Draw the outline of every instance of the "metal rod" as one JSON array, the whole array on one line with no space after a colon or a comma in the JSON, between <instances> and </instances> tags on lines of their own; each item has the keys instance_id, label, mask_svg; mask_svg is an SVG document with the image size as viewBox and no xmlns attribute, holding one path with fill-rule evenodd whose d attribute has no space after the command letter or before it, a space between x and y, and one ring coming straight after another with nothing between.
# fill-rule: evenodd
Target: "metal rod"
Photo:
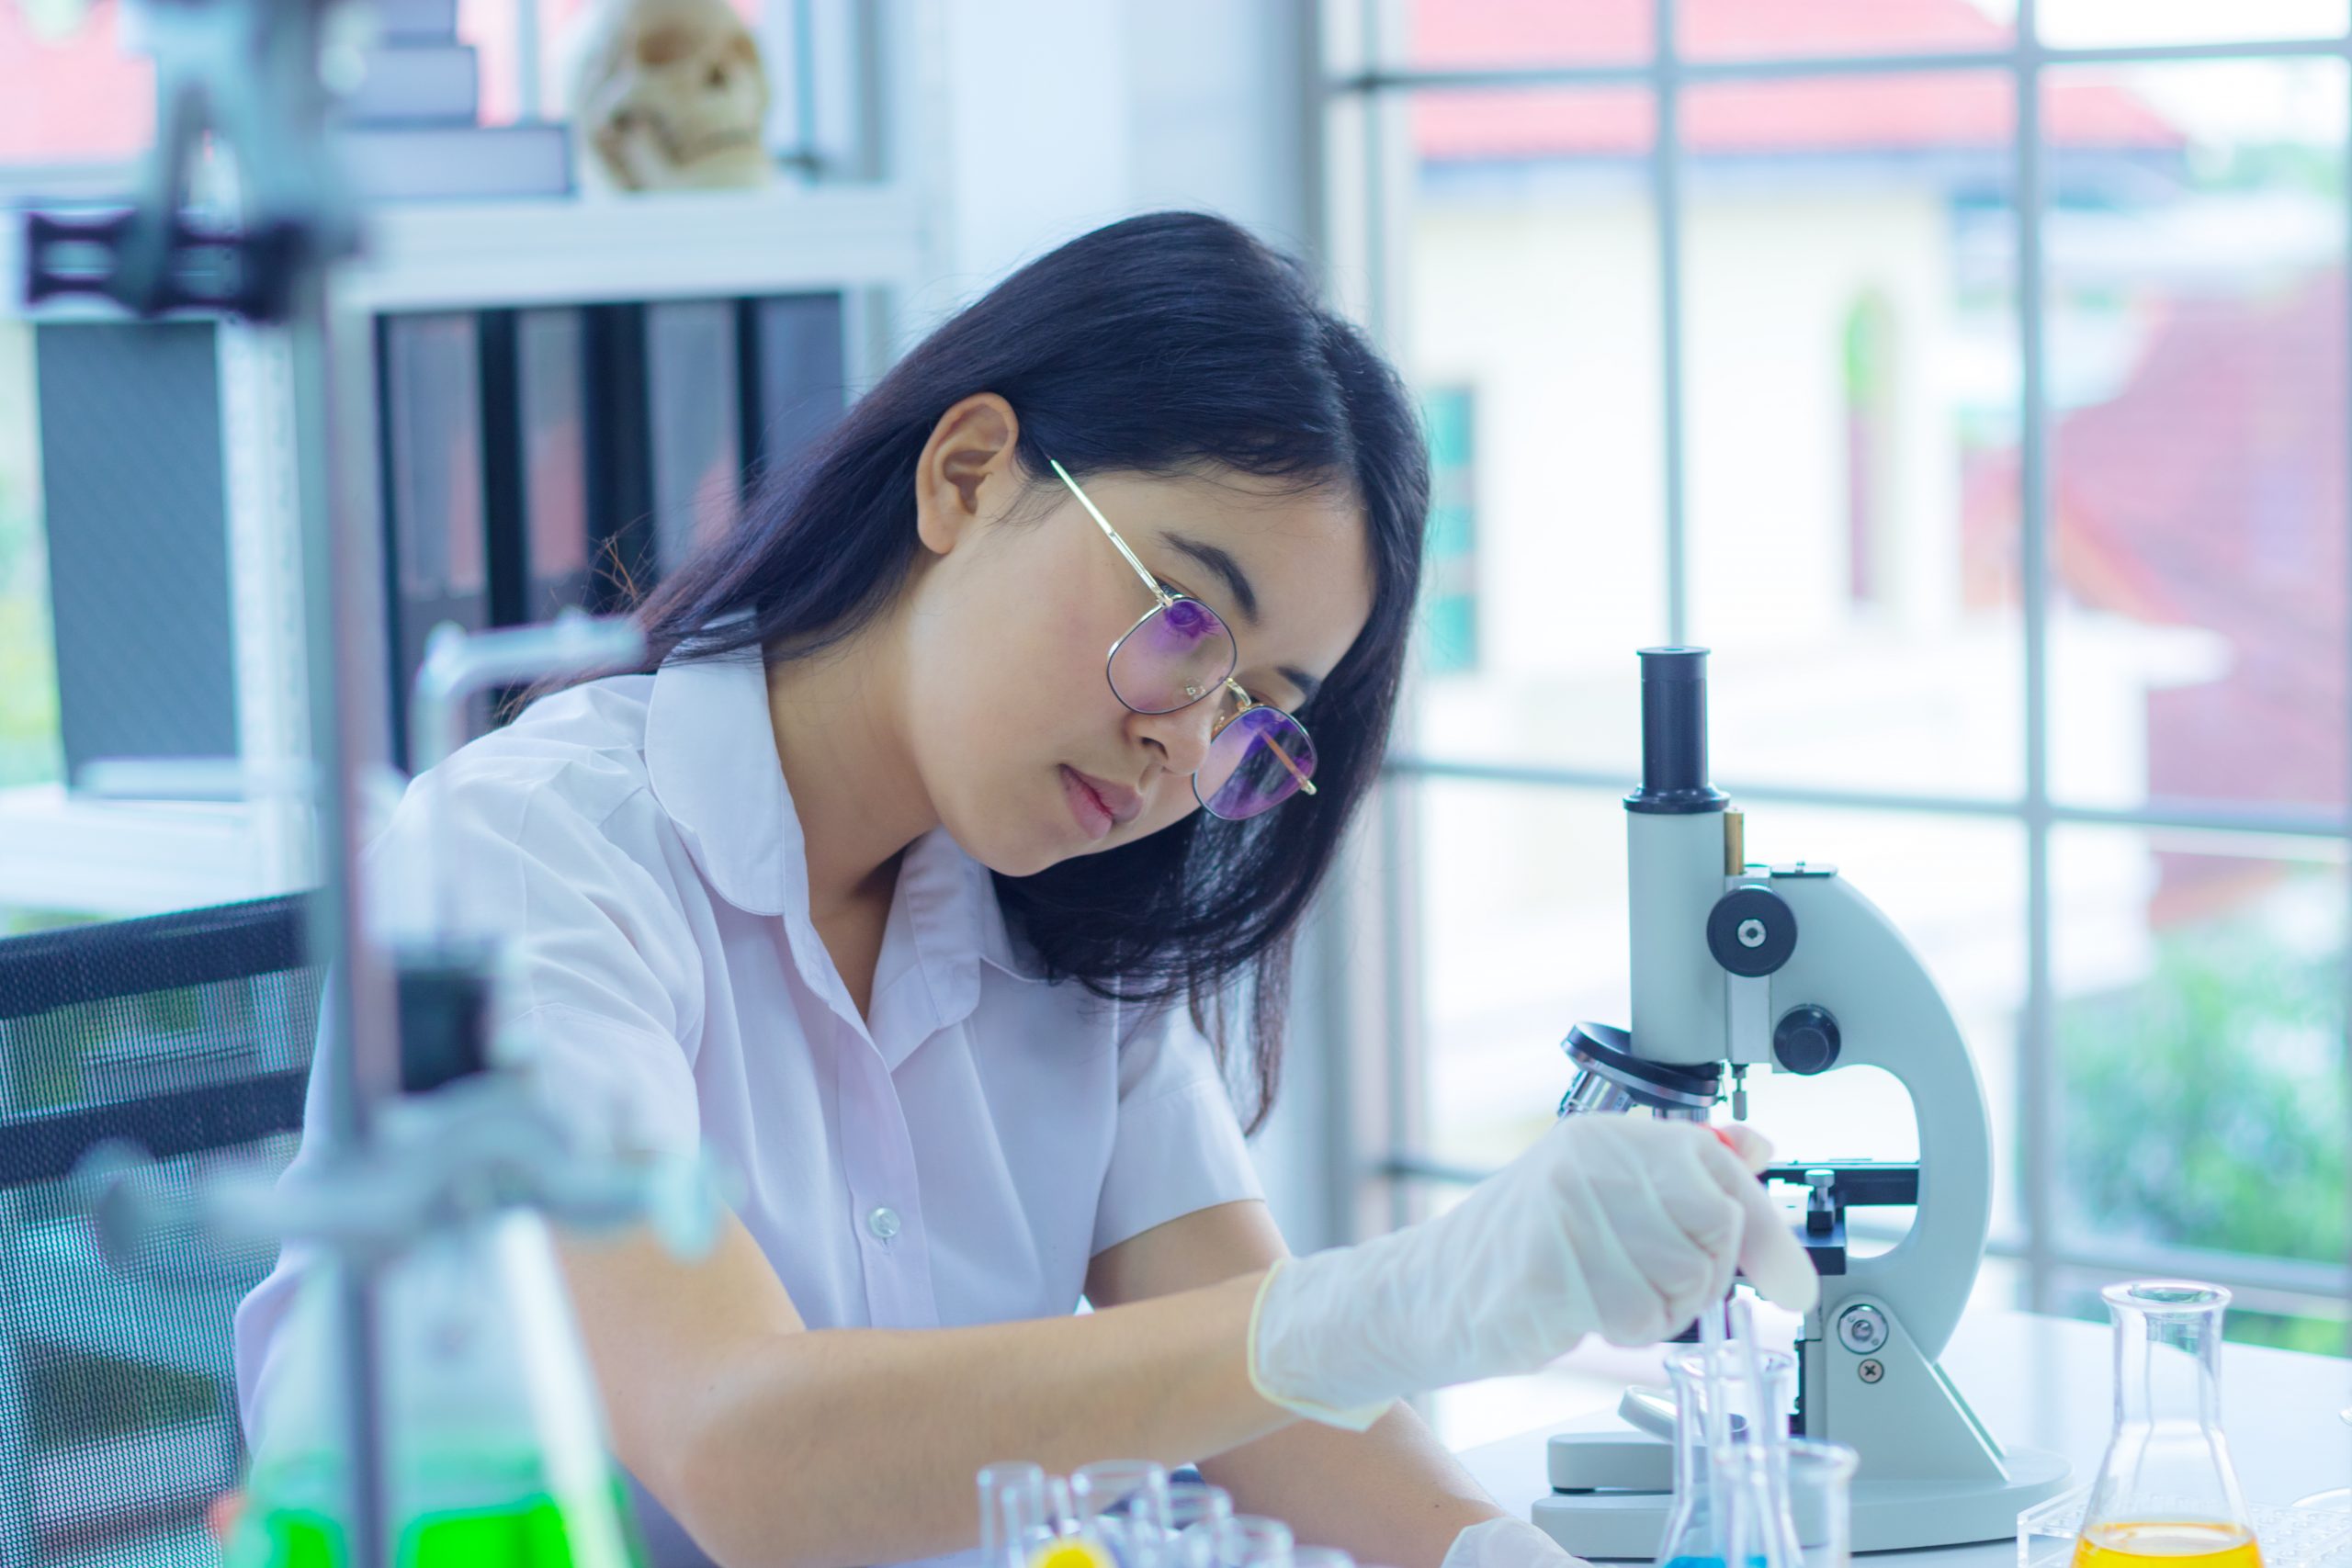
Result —
<instances>
[{"instance_id":1,"label":"metal rod","mask_svg":"<svg viewBox=\"0 0 2352 1568\"><path fill-rule=\"evenodd\" d=\"M2343 1146L2352 1149L2352 876L2347 876L2346 922L2339 974L2339 1037L2346 1123ZM2344 149L2345 164L2338 175L2338 197L2348 228L2344 239L2347 259L2352 257L2352 194L2345 184L2352 175L2352 69L2344 73L2343 87L2347 98L2346 141ZM2345 638L2346 712L2345 760L2346 816L2352 816L2352 623L2341 629ZM2352 267L2340 268L2340 285L2346 294L2346 340L2338 345L2352 367ZM2346 518L2345 590L2347 616L2352 616L2352 511ZM2342 434L2348 450L2352 450L2352 398L2347 398L2345 410L2348 423ZM2344 1353L2352 1357L2352 1314L2347 1314ZM2352 1218L2352 1183L2348 1183L2345 1197L2348 1218ZM2352 1248L2352 1224L2347 1224L2347 1247ZM2346 1267L2352 1269L2352 1251L2347 1251ZM2347 508L2352 508L2352 495L2346 495Z\"/></svg>"},{"instance_id":2,"label":"metal rod","mask_svg":"<svg viewBox=\"0 0 2352 1568\"><path fill-rule=\"evenodd\" d=\"M2053 820L2049 777L2048 622L2050 582L2048 408L2045 372L2044 186L2046 171L2037 56L2037 0L2020 0L2017 22L2020 53L2015 79L2018 229L2017 281L2020 363L2020 596L2023 619L2027 982L2019 1032L2019 1179L2025 1231L2028 1305L2047 1312L2053 1298L2055 1192L2060 1160L2056 1111L2061 1085L2052 962L2052 912L2051 837Z\"/></svg>"},{"instance_id":3,"label":"metal rod","mask_svg":"<svg viewBox=\"0 0 2352 1568\"><path fill-rule=\"evenodd\" d=\"M2192 807L2101 807L2050 802L2048 818L2056 823L2334 840L2352 835L2352 818L2315 808L2223 804ZM1945 815L2021 821L2029 807L2020 798L1839 790L1823 787L1723 780L1720 788L1742 800L1862 811ZM1445 759L1406 753L1390 755L1383 770L1391 774L1550 788L1624 793L1636 771L1528 764L1477 759Z\"/></svg>"},{"instance_id":4,"label":"metal rod","mask_svg":"<svg viewBox=\"0 0 2352 1568\"><path fill-rule=\"evenodd\" d=\"M540 0L515 0L517 76L517 118L520 123L537 123L546 119L546 96L543 80Z\"/></svg>"},{"instance_id":5,"label":"metal rod","mask_svg":"<svg viewBox=\"0 0 2352 1568\"><path fill-rule=\"evenodd\" d=\"M1656 122L1653 152L1655 222L1658 254L1664 526L1667 641L1679 646L1688 641L1689 609L1683 383L1683 265L1681 212L1680 66L1676 39L1676 0L1656 0L1654 17L1656 61Z\"/></svg>"},{"instance_id":6,"label":"metal rod","mask_svg":"<svg viewBox=\"0 0 2352 1568\"><path fill-rule=\"evenodd\" d=\"M2018 43L2008 49L1678 60L1676 68L1684 82L1704 83L2021 69L2028 55L2044 64L2076 65L2156 63L2213 60L2250 60L2343 57L2352 41L2342 36L2313 39L2058 48L2030 46L2021 19ZM1335 96L1419 89L1455 90L1600 87L1645 84L1654 81L1669 42L1660 30L1660 62L1427 70L1375 68L1328 79L1325 91Z\"/></svg>"},{"instance_id":7,"label":"metal rod","mask_svg":"<svg viewBox=\"0 0 2352 1568\"><path fill-rule=\"evenodd\" d=\"M288 326L301 535L309 718L315 767L321 886L311 903L310 953L328 979L320 1000L328 1040L343 1043L345 1070L329 1074L321 1110L328 1158L351 1157L369 1136L374 1107L397 1087L398 1064L390 980L364 936L359 890L350 872L357 852L357 779L380 742L383 696L342 645L345 629L374 623L362 610L375 557L362 543L374 536L364 517L345 519L353 483L342 423L355 417L323 276L313 270L301 281ZM345 1362L344 1439L351 1457L351 1517L356 1568L382 1568L390 1562L390 1520L373 1264L355 1257L337 1269L337 1315Z\"/></svg>"}]
</instances>

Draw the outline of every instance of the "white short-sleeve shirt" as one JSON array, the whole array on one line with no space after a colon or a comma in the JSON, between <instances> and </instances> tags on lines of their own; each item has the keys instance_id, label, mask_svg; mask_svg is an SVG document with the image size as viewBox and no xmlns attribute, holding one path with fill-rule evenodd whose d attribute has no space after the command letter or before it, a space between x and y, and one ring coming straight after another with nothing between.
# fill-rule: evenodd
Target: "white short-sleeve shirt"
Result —
<instances>
[{"instance_id":1,"label":"white short-sleeve shirt","mask_svg":"<svg viewBox=\"0 0 2352 1568\"><path fill-rule=\"evenodd\" d=\"M775 747L757 651L735 659L664 664L656 674L605 678L549 696L413 782L362 863L372 891L434 856L467 922L508 933L521 957L503 1016L537 1026L546 1081L561 1106L661 1147L701 1145L741 1176L738 1213L810 1327L928 1328L1065 1314L1076 1309L1091 1257L1167 1220L1261 1192L1222 1079L1182 1007L1121 1008L1070 984L1046 984L1011 941L988 871L937 829L904 853L871 992L870 1016L862 1018L810 921L803 838ZM242 1303L234 1333L239 1393L249 1427L300 1265L288 1259ZM636 1497L657 1568L708 1561L641 1488Z\"/></svg>"}]
</instances>

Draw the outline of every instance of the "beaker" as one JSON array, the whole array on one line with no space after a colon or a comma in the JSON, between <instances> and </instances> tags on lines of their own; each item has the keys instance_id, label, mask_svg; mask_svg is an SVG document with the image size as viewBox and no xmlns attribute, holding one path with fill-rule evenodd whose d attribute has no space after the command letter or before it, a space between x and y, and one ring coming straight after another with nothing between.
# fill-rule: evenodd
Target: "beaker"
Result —
<instances>
[{"instance_id":1,"label":"beaker","mask_svg":"<svg viewBox=\"0 0 2352 1568\"><path fill-rule=\"evenodd\" d=\"M1124 1568L1158 1568L1170 1535L1170 1478L1164 1466L1148 1461L1109 1461L1087 1464L1071 1472L1069 1490L1079 1530L1100 1540Z\"/></svg>"},{"instance_id":2,"label":"beaker","mask_svg":"<svg viewBox=\"0 0 2352 1568\"><path fill-rule=\"evenodd\" d=\"M2077 1568L2260 1568L2259 1551L2236 1480L2219 1418L2218 1359L2229 1292L2217 1286L2180 1280L2145 1280L2109 1286L2102 1293L2111 1311L2115 1350L2115 1425L2086 1505L2074 1558Z\"/></svg>"},{"instance_id":3,"label":"beaker","mask_svg":"<svg viewBox=\"0 0 2352 1568\"><path fill-rule=\"evenodd\" d=\"M1784 1495L1776 1490L1777 1466L1734 1475L1732 1495L1747 1506L1730 1508L1719 1506L1710 1433L1709 1383L1720 1390L1723 1402L1721 1438L1734 1456L1759 1446L1768 1452L1785 1447L1789 1410L1793 1398L1796 1367L1794 1356L1777 1350L1753 1351L1761 1396L1750 1402L1741 1346L1726 1342L1710 1348L1693 1348L1668 1359L1667 1366L1676 1402L1674 1499L1656 1562L1662 1568L1721 1568L1728 1562L1770 1562L1774 1552L1756 1531L1759 1524L1780 1530L1782 1562L1794 1562L1795 1544L1786 1521Z\"/></svg>"},{"instance_id":4,"label":"beaker","mask_svg":"<svg viewBox=\"0 0 2352 1568\"><path fill-rule=\"evenodd\" d=\"M1743 1472L1737 1479L1757 1491L1770 1487L1783 1531L1782 1549L1792 1568L1846 1568L1850 1561L1850 1486L1860 1459L1855 1450L1843 1444L1795 1438L1760 1448L1744 1444L1734 1450L1732 1463Z\"/></svg>"},{"instance_id":5,"label":"beaker","mask_svg":"<svg viewBox=\"0 0 2352 1568\"><path fill-rule=\"evenodd\" d=\"M1041 1467L1030 1462L1002 1462L983 1467L976 1476L979 1511L979 1547L986 1568L1024 1568L1032 1549L1053 1532L1047 1511L1046 1476Z\"/></svg>"},{"instance_id":6,"label":"beaker","mask_svg":"<svg viewBox=\"0 0 2352 1568\"><path fill-rule=\"evenodd\" d=\"M1283 1522L1260 1516L1237 1515L1216 1523L1195 1527L1195 1533L1203 1534L1206 1545L1205 1562L1213 1568L1290 1568L1294 1544L1293 1532Z\"/></svg>"},{"instance_id":7,"label":"beaker","mask_svg":"<svg viewBox=\"0 0 2352 1568\"><path fill-rule=\"evenodd\" d=\"M1226 1489L1202 1480L1171 1480L1168 1491L1169 1534L1162 1555L1162 1568L1211 1568L1211 1551L1216 1529L1235 1516L1231 1496Z\"/></svg>"},{"instance_id":8,"label":"beaker","mask_svg":"<svg viewBox=\"0 0 2352 1568\"><path fill-rule=\"evenodd\" d=\"M378 1280L379 1371L385 1401L389 1494L396 1568L439 1568L525 1558L558 1568L629 1568L643 1561L623 1482L604 1444L604 1424L544 1219L519 1208L462 1217L426 1235L388 1264ZM306 1280L284 1330L283 1365L260 1395L247 1500L224 1551L230 1568L334 1568L351 1560L345 1512L349 1468L339 1442L335 1265L322 1261Z\"/></svg>"}]
</instances>

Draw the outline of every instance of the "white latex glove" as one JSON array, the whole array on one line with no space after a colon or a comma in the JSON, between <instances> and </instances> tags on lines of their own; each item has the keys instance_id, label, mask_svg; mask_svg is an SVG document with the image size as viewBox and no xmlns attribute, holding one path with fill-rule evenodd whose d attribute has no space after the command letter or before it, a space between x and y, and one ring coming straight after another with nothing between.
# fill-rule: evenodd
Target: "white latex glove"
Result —
<instances>
[{"instance_id":1,"label":"white latex glove","mask_svg":"<svg viewBox=\"0 0 2352 1568\"><path fill-rule=\"evenodd\" d=\"M1764 1296L1802 1311L1817 1300L1817 1275L1756 1177L1767 1162L1770 1145L1747 1128L1725 1128L1737 1154L1706 1126L1619 1115L1577 1115L1557 1122L1538 1143L1449 1213L1365 1242L1278 1263L1261 1284L1250 1329L1249 1371L1261 1395L1315 1420L1363 1431L1398 1396L1486 1377L1535 1371L1593 1332L1622 1347L1657 1342L1688 1325L1702 1305L1723 1299L1737 1267Z\"/></svg>"},{"instance_id":2,"label":"white latex glove","mask_svg":"<svg viewBox=\"0 0 2352 1568\"><path fill-rule=\"evenodd\" d=\"M1466 1528L1458 1534L1445 1554L1440 1568L1591 1568L1583 1560L1569 1553L1543 1530L1527 1520L1502 1516Z\"/></svg>"}]
</instances>

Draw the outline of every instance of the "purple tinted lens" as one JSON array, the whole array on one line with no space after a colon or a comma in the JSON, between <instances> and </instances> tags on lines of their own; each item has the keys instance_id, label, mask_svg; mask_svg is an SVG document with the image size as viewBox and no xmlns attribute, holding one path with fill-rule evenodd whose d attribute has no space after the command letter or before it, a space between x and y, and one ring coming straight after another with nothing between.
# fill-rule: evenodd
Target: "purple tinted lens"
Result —
<instances>
[{"instance_id":1,"label":"purple tinted lens","mask_svg":"<svg viewBox=\"0 0 2352 1568\"><path fill-rule=\"evenodd\" d=\"M1317 759L1313 743L1302 727L1282 711L1263 706L1246 709L1220 730L1193 782L1196 795L1210 811L1222 818L1237 820L1256 815L1291 796L1313 773Z\"/></svg>"},{"instance_id":2,"label":"purple tinted lens","mask_svg":"<svg viewBox=\"0 0 2352 1568\"><path fill-rule=\"evenodd\" d=\"M1215 690L1233 670L1237 652L1230 632L1215 614L1194 600L1180 598L1148 614L1123 637L1111 655L1108 671L1114 692L1128 708L1147 715L1177 711Z\"/></svg>"}]
</instances>

